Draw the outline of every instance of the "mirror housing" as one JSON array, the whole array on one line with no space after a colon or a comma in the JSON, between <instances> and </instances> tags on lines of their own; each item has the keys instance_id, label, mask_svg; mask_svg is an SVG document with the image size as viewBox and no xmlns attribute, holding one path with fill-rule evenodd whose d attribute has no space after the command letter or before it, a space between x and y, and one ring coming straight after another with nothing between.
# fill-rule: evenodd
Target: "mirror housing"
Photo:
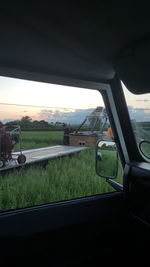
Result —
<instances>
[{"instance_id":1,"label":"mirror housing","mask_svg":"<svg viewBox=\"0 0 150 267\"><path fill-rule=\"evenodd\" d=\"M139 148L141 152L146 158L150 159L150 141L142 140L139 144Z\"/></svg>"},{"instance_id":2,"label":"mirror housing","mask_svg":"<svg viewBox=\"0 0 150 267\"><path fill-rule=\"evenodd\" d=\"M99 140L96 147L96 172L100 177L108 179L114 179L117 177L118 173L118 153L116 147L116 143L113 141L109 141Z\"/></svg>"}]
</instances>

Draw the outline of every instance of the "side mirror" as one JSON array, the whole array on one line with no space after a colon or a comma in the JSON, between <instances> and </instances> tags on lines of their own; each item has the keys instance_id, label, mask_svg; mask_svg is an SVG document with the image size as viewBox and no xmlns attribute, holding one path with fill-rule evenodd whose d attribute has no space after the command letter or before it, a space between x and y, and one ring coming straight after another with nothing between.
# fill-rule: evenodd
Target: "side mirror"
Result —
<instances>
[{"instance_id":1,"label":"side mirror","mask_svg":"<svg viewBox=\"0 0 150 267\"><path fill-rule=\"evenodd\" d=\"M150 159L150 141L142 140L139 144L139 148L141 152L146 158Z\"/></svg>"},{"instance_id":2,"label":"side mirror","mask_svg":"<svg viewBox=\"0 0 150 267\"><path fill-rule=\"evenodd\" d=\"M100 141L97 143L96 152L96 171L97 175L101 176L101 177L109 179L113 179L117 177L118 171L118 153L117 151L115 142L111 141Z\"/></svg>"}]
</instances>

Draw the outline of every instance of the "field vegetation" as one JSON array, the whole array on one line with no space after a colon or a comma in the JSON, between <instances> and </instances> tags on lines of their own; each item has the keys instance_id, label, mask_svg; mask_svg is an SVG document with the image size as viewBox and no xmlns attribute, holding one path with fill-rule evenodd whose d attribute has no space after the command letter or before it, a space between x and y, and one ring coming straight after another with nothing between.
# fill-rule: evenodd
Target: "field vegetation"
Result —
<instances>
[{"instance_id":1,"label":"field vegetation","mask_svg":"<svg viewBox=\"0 0 150 267\"><path fill-rule=\"evenodd\" d=\"M44 147L56 145L62 145L63 143L63 138L64 132L62 131L22 131L21 135L22 143L21 141L21 146L23 150L26 149L30 149ZM18 143L15 147L15 150L19 150L19 145Z\"/></svg>"},{"instance_id":2,"label":"field vegetation","mask_svg":"<svg viewBox=\"0 0 150 267\"><path fill-rule=\"evenodd\" d=\"M87 151L83 151L73 156L50 161L45 169L41 167L32 167L26 170L20 171L16 171L13 173L0 179L0 211L4 210L15 209L30 206L38 205L46 203L59 201L83 197L113 191L113 188L103 179L96 175L95 168L95 151L92 149L88 149ZM118 181L122 182L122 175L119 174Z\"/></svg>"},{"instance_id":3,"label":"field vegetation","mask_svg":"<svg viewBox=\"0 0 150 267\"><path fill-rule=\"evenodd\" d=\"M0 209L1 211L21 208L49 203L77 198L94 195L115 191L106 181L105 179L101 179L96 173L95 168L95 148L91 148L74 155L49 161L48 165L44 168L42 167L35 167L25 168L18 171L14 171L6 176L0 178ZM22 144L24 149L28 149L45 146L62 144L63 138L63 132L59 131L31 132L22 132L23 142ZM122 170L120 167L119 170L117 181L122 182Z\"/></svg>"}]
</instances>

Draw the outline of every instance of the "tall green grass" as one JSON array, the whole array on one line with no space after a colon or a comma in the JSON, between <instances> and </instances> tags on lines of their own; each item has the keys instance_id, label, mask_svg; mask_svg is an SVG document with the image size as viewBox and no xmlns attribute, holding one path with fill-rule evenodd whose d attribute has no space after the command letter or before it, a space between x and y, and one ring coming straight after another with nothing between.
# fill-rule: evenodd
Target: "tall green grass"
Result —
<instances>
[{"instance_id":1,"label":"tall green grass","mask_svg":"<svg viewBox=\"0 0 150 267\"><path fill-rule=\"evenodd\" d=\"M0 211L14 209L31 206L71 199L110 192L114 190L105 180L96 175L95 168L95 149L88 149L70 157L60 158L55 160L51 160L45 169L38 167L31 168L26 170L17 172L17 171L2 178L0 178ZM118 181L122 181L121 175L118 179Z\"/></svg>"},{"instance_id":2,"label":"tall green grass","mask_svg":"<svg viewBox=\"0 0 150 267\"><path fill-rule=\"evenodd\" d=\"M23 131L21 134L21 140L22 138L21 147L24 151L24 149L30 149L43 147L57 145L62 145L63 143L63 131L32 131L26 132L28 131ZM20 149L19 145L18 143L15 147L15 149L16 151Z\"/></svg>"}]
</instances>

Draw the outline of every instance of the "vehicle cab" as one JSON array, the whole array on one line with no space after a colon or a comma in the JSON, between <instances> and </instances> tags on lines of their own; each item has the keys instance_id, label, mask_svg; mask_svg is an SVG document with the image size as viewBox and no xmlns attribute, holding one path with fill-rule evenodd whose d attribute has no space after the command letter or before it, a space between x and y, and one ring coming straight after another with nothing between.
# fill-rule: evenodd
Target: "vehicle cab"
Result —
<instances>
[{"instance_id":1,"label":"vehicle cab","mask_svg":"<svg viewBox=\"0 0 150 267\"><path fill-rule=\"evenodd\" d=\"M96 1L91 4L76 3L70 4L63 1L50 5L30 5L30 7L12 4L8 7L4 3L0 10L0 18L1 24L0 61L1 105L1 116L7 111L11 110L12 117L14 104L17 114L25 115L32 108L33 119L28 125L33 127L37 122L37 117L40 113L40 120L51 119L51 125L45 126L47 131L53 131L54 117L56 113L60 121L57 125L69 124L67 113L74 121L74 139L77 135L76 145L80 148L76 156L70 152L65 156L62 151L46 163L43 168L36 166L42 159L41 154L31 156L35 163L13 171L13 177L5 175L1 176L0 187L1 192L0 199L1 206L0 221L1 258L6 265L10 260L15 263L22 262L27 265L31 258L36 265L67 266L83 264L87 266L95 266L102 263L116 265L134 263L146 264L148 257L150 214L150 138L149 134L150 126L150 92L149 69L150 56L149 29L150 23L149 10L144 3L123 3ZM106 110L109 120L101 120L98 125L90 116L94 109L102 105ZM89 130L82 123L86 117L93 128L91 136L95 138L94 144L86 146L86 140L82 137L88 136ZM58 143L48 143L50 147L62 145L69 146L68 131L64 144ZM57 128L54 136L56 141L56 131L59 136L62 130ZM29 181L32 177L34 167L34 183L30 184ZM84 136L82 131L76 132L79 126L83 126ZM79 119L77 124L73 116L75 112ZM85 114L83 111L86 104L87 100L89 104ZM95 104L91 109L91 103L94 94ZM21 117L15 117L9 119L21 121ZM40 104L33 104L33 100L40 100ZM99 126L103 127L103 136L99 130ZM36 144L40 144L40 138L36 137ZM56 103L66 103L61 107ZM111 127L112 133L106 134ZM33 81L36 85L32 91ZM7 88L4 80L7 79Z\"/></svg>"}]
</instances>

